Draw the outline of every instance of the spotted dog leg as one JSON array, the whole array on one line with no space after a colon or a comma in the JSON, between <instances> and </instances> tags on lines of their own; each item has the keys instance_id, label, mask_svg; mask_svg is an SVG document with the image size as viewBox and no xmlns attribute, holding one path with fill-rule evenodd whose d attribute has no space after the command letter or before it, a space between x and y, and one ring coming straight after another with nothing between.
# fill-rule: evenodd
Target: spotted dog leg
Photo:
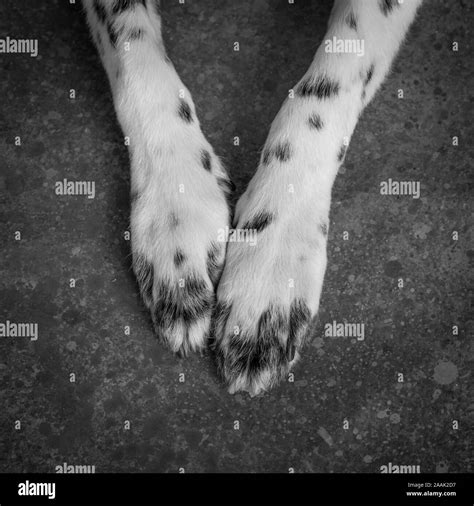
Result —
<instances>
[{"instance_id":1,"label":"spotted dog leg","mask_svg":"<svg viewBox=\"0 0 474 506\"><path fill-rule=\"evenodd\" d=\"M181 81L165 51L162 39L159 3L151 0L83 0L89 26L110 82L116 111L125 136L129 138L131 169L131 225L133 266L143 299L151 313L157 335L174 351L184 355L190 350L200 350L205 346L215 297L214 286L220 275L225 253L224 243L217 243L219 231L228 225L229 215L226 194L232 186L218 158L202 133L190 93Z\"/></svg>"},{"instance_id":2,"label":"spotted dog leg","mask_svg":"<svg viewBox=\"0 0 474 506\"><path fill-rule=\"evenodd\" d=\"M326 36L307 72L294 88L274 120L264 147L257 171L237 205L234 226L256 232L256 241L229 243L225 267L217 292L218 300L215 349L219 368L228 384L230 392L242 390L254 395L271 387L284 378L299 356L307 329L318 309L326 265L326 246L332 185L359 116L383 80L413 18L421 0L405 0L399 3L394 0L336 0L331 15ZM327 52L334 40L364 40L364 54Z\"/></svg>"}]
</instances>

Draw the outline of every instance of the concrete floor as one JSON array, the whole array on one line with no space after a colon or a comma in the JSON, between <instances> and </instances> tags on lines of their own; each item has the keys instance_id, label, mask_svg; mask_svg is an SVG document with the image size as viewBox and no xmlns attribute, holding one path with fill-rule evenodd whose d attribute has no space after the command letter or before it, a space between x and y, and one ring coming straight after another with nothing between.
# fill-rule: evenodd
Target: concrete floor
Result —
<instances>
[{"instance_id":1,"label":"concrete floor","mask_svg":"<svg viewBox=\"0 0 474 506\"><path fill-rule=\"evenodd\" d=\"M293 380L255 400L245 394L229 395L216 377L211 358L176 359L156 342L130 270L129 243L122 237L128 226L129 204L128 156L115 115L106 77L88 35L80 7L64 1L7 0L0 3L1 36L39 38L39 56L0 55L2 70L0 111L1 223L2 248L0 321L39 323L39 340L0 338L0 471L54 471L59 464L95 465L96 471L199 472L270 472L377 472L385 464L420 465L421 471L473 472L473 418L474 414L472 314L469 298L471 249L474 71L472 67L474 6L466 1L432 0L422 8L389 78L361 118L334 189L328 252L329 260L318 323ZM173 0L164 0L165 42L183 80L192 92L205 133L225 162L241 194L252 175L269 126L287 91L303 74L323 36L332 2L248 0L230 1L187 0L184 6ZM96 199L56 196L53 183L63 179L96 181ZM421 198L380 196L379 184L388 179L421 181ZM325 322L364 322L365 340L323 337ZM451 52L452 41L459 41L460 52ZM231 142L237 134L242 140L239 148ZM237 39L241 43L238 54L231 48ZM455 134L460 140L458 148L450 144ZM76 89L76 100L69 99L69 89ZM22 146L15 146L14 137L21 136ZM68 286L71 278L78 280L75 289ZM396 98L401 87L405 99Z\"/></svg>"}]
</instances>

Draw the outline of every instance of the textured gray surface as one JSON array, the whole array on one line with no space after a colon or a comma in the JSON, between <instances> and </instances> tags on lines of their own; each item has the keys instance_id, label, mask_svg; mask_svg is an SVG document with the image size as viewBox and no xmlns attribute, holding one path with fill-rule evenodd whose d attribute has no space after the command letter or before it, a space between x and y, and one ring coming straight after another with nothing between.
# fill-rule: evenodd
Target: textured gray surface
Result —
<instances>
[{"instance_id":1,"label":"textured gray surface","mask_svg":"<svg viewBox=\"0 0 474 506\"><path fill-rule=\"evenodd\" d=\"M329 238L329 261L318 320L294 379L262 397L230 396L217 379L210 357L178 360L156 342L130 270L129 245L123 236L128 226L128 157L115 116L106 78L89 38L79 7L63 1L35 2L9 0L0 3L0 34L39 39L40 56L0 55L2 72L0 112L1 222L2 249L0 321L38 322L39 340L0 338L0 471L52 471L62 463L96 465L96 471L241 471L376 472L385 464L420 465L422 471L473 471L472 309L469 305L472 207L472 167L473 41L474 9L470 2L431 0L422 8L388 80L361 118L334 189ZM165 41L180 75L192 92L205 133L224 160L241 193L252 175L270 123L286 94L304 72L324 32L331 2L247 0L227 1L187 0L184 6L165 0ZM64 179L96 181L96 198L60 197L54 194L54 182ZM388 178L421 181L421 198L380 196L379 184ZM365 323L365 340L324 337L324 324L333 320ZM459 136L460 147L450 146L453 135ZM459 41L460 52L451 52L452 41ZM240 53L233 52L233 41L240 41ZM239 148L231 142L237 134L242 140ZM70 88L76 89L76 100L68 99ZM14 136L21 136L22 146L14 146ZM459 325L459 335L452 336L452 325ZM75 288L69 288L70 277L78 280ZM452 240L452 231L459 231L459 241ZM404 288L397 288L398 277L404 280ZM401 87L405 99L396 98Z\"/></svg>"}]
</instances>

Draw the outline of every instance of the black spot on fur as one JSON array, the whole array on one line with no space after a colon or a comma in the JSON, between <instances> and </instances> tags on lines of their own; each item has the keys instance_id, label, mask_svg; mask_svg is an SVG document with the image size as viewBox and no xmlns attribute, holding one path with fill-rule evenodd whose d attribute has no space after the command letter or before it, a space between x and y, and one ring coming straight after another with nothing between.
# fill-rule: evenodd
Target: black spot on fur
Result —
<instances>
[{"instance_id":1,"label":"black spot on fur","mask_svg":"<svg viewBox=\"0 0 474 506\"><path fill-rule=\"evenodd\" d=\"M134 272L137 279L141 295L146 305L151 306L153 302L153 287L154 271L153 264L146 259L142 254L134 254L132 263Z\"/></svg>"},{"instance_id":2,"label":"black spot on fur","mask_svg":"<svg viewBox=\"0 0 474 506\"><path fill-rule=\"evenodd\" d=\"M115 47L117 40L117 33L114 29L110 21L107 24L107 30L110 41L110 42L114 48Z\"/></svg>"},{"instance_id":3,"label":"black spot on fur","mask_svg":"<svg viewBox=\"0 0 474 506\"><path fill-rule=\"evenodd\" d=\"M236 378L242 374L247 373L250 379L259 372L266 364L270 362L269 357L272 351L271 344L259 339L254 341L251 337L236 335L233 334L230 338L228 353L227 354L225 368L232 379Z\"/></svg>"},{"instance_id":4,"label":"black spot on fur","mask_svg":"<svg viewBox=\"0 0 474 506\"><path fill-rule=\"evenodd\" d=\"M123 26L116 29L115 29L113 25L110 21L108 22L107 23L107 31L109 36L110 42L113 47L115 47L118 39L122 34L124 30Z\"/></svg>"},{"instance_id":5,"label":"black spot on fur","mask_svg":"<svg viewBox=\"0 0 474 506\"><path fill-rule=\"evenodd\" d=\"M287 351L288 360L291 362L294 358L296 353L296 346L293 344L289 344Z\"/></svg>"},{"instance_id":6,"label":"black spot on fur","mask_svg":"<svg viewBox=\"0 0 474 506\"><path fill-rule=\"evenodd\" d=\"M259 232L263 231L274 219L274 215L266 211L260 211L255 217L245 224L242 228L247 229L255 230Z\"/></svg>"},{"instance_id":7,"label":"black spot on fur","mask_svg":"<svg viewBox=\"0 0 474 506\"><path fill-rule=\"evenodd\" d=\"M211 169L211 158L210 153L206 150L202 150L201 153L201 162L205 170L209 171L210 173Z\"/></svg>"},{"instance_id":8,"label":"black spot on fur","mask_svg":"<svg viewBox=\"0 0 474 506\"><path fill-rule=\"evenodd\" d=\"M270 158L270 154L271 154L269 149L267 148L263 150L262 162L265 166L266 165L269 163Z\"/></svg>"},{"instance_id":9,"label":"black spot on fur","mask_svg":"<svg viewBox=\"0 0 474 506\"><path fill-rule=\"evenodd\" d=\"M365 88L368 84L369 84L373 77L375 66L376 65L372 64L367 71L363 84Z\"/></svg>"},{"instance_id":10,"label":"black spot on fur","mask_svg":"<svg viewBox=\"0 0 474 506\"><path fill-rule=\"evenodd\" d=\"M337 156L338 161L340 162L344 159L347 148L347 146L343 144L340 149Z\"/></svg>"},{"instance_id":11,"label":"black spot on fur","mask_svg":"<svg viewBox=\"0 0 474 506\"><path fill-rule=\"evenodd\" d=\"M190 275L184 279L183 287L176 283L170 284L164 281L159 284L157 292L157 302L152 315L156 330L159 334L160 330L172 328L176 322L181 321L186 324L192 324L197 320L209 315L212 311L214 299L213 293L207 286L204 280L194 275Z\"/></svg>"},{"instance_id":12,"label":"black spot on fur","mask_svg":"<svg viewBox=\"0 0 474 506\"><path fill-rule=\"evenodd\" d=\"M361 100L364 101L366 97L366 89L367 85L371 82L372 79L374 74L375 66L376 65L372 64L371 65L368 69L364 75L361 71L361 77L363 81L363 88L361 96Z\"/></svg>"},{"instance_id":13,"label":"black spot on fur","mask_svg":"<svg viewBox=\"0 0 474 506\"><path fill-rule=\"evenodd\" d=\"M351 11L346 18L346 22L351 29L356 30L357 30L357 20L356 20L354 12L351 10Z\"/></svg>"},{"instance_id":14,"label":"black spot on fur","mask_svg":"<svg viewBox=\"0 0 474 506\"><path fill-rule=\"evenodd\" d=\"M272 308L264 312L261 317L259 323L259 337L250 351L247 361L247 367L249 376L251 377L258 374L268 367L273 370L279 371L280 366L284 363L285 353L282 345L278 337L282 333L284 332L285 322L280 312Z\"/></svg>"},{"instance_id":15,"label":"black spot on fur","mask_svg":"<svg viewBox=\"0 0 474 506\"><path fill-rule=\"evenodd\" d=\"M279 143L275 148L275 155L278 160L282 162L285 162L289 160L291 155L291 146L289 142L285 141L286 142Z\"/></svg>"},{"instance_id":16,"label":"black spot on fur","mask_svg":"<svg viewBox=\"0 0 474 506\"><path fill-rule=\"evenodd\" d=\"M296 300L291 304L289 314L280 308L271 305L260 316L255 334L249 334L243 329L236 335L230 327L225 333L228 340L216 342L218 348L216 355L219 371L231 382L237 380L241 375L245 376L246 383L250 385L264 372L272 372L268 387L284 378L288 371L290 362L294 359L297 349L303 345L307 329L311 319L311 314L306 304L301 300ZM220 326L222 332L224 327ZM227 322L228 312L225 321Z\"/></svg>"},{"instance_id":17,"label":"black spot on fur","mask_svg":"<svg viewBox=\"0 0 474 506\"><path fill-rule=\"evenodd\" d=\"M321 130L323 127L323 123L319 115L315 113L308 117L308 122L311 128L313 128L317 130Z\"/></svg>"},{"instance_id":18,"label":"black spot on fur","mask_svg":"<svg viewBox=\"0 0 474 506\"><path fill-rule=\"evenodd\" d=\"M178 249L179 250L176 250L173 260L174 261L174 265L178 268L179 267L183 264L186 259L186 257L182 251Z\"/></svg>"},{"instance_id":19,"label":"black spot on fur","mask_svg":"<svg viewBox=\"0 0 474 506\"><path fill-rule=\"evenodd\" d=\"M143 5L146 9L146 0L115 0L114 4L113 5L112 12L115 16L116 15L120 14L126 10L134 8L138 5Z\"/></svg>"},{"instance_id":20,"label":"black spot on fur","mask_svg":"<svg viewBox=\"0 0 474 506\"><path fill-rule=\"evenodd\" d=\"M339 83L329 78L324 76L319 76L314 82L309 79L305 80L298 86L297 91L298 94L303 97L314 96L320 99L327 99L337 95L340 89Z\"/></svg>"},{"instance_id":21,"label":"black spot on fur","mask_svg":"<svg viewBox=\"0 0 474 506\"><path fill-rule=\"evenodd\" d=\"M178 109L178 114L185 122L190 123L192 122L192 113L190 107L188 103L182 99L181 98Z\"/></svg>"},{"instance_id":22,"label":"black spot on fur","mask_svg":"<svg viewBox=\"0 0 474 506\"><path fill-rule=\"evenodd\" d=\"M105 9L102 3L98 0L94 0L93 4L93 8L96 15L99 21L104 24L106 23L107 14Z\"/></svg>"},{"instance_id":23,"label":"black spot on fur","mask_svg":"<svg viewBox=\"0 0 474 506\"><path fill-rule=\"evenodd\" d=\"M301 300L294 300L290 307L289 328L289 333L287 343L287 348L286 350L289 361L293 360L295 354L295 350L303 345L303 343L307 328L311 320L311 313L305 302Z\"/></svg>"},{"instance_id":24,"label":"black spot on fur","mask_svg":"<svg viewBox=\"0 0 474 506\"><path fill-rule=\"evenodd\" d=\"M145 32L141 29L139 28L135 28L130 31L128 38L130 41L139 40L143 37L144 33Z\"/></svg>"},{"instance_id":25,"label":"black spot on fur","mask_svg":"<svg viewBox=\"0 0 474 506\"><path fill-rule=\"evenodd\" d=\"M270 370L277 376L271 379L274 381L282 378L286 372L287 366L285 350L282 343L288 330L287 320L277 308L269 307L259 318L257 334L258 338L240 333L236 335L233 332L230 336L224 365L221 354L220 371L225 370L230 381L245 373L250 384L260 373L266 370Z\"/></svg>"},{"instance_id":26,"label":"black spot on fur","mask_svg":"<svg viewBox=\"0 0 474 506\"><path fill-rule=\"evenodd\" d=\"M394 8L395 7L400 5L397 0L379 0L379 6L382 12L385 16L388 16L390 12L391 13Z\"/></svg>"},{"instance_id":27,"label":"black spot on fur","mask_svg":"<svg viewBox=\"0 0 474 506\"><path fill-rule=\"evenodd\" d=\"M218 244L212 243L207 256L207 271L210 278L214 285L218 282L222 270L222 266L219 262L219 258L220 248Z\"/></svg>"}]
</instances>

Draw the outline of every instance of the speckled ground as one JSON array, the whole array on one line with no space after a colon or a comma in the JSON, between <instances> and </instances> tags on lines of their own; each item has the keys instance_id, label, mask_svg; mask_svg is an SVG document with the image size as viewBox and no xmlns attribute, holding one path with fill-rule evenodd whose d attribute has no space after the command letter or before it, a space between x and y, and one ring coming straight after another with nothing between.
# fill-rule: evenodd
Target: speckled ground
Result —
<instances>
[{"instance_id":1,"label":"speckled ground","mask_svg":"<svg viewBox=\"0 0 474 506\"><path fill-rule=\"evenodd\" d=\"M291 380L260 398L229 394L218 381L210 357L179 360L163 349L155 340L130 270L129 243L123 236L128 227L129 189L128 158L104 73L88 35L79 6L60 1L9 0L0 2L0 36L39 38L39 57L0 54L2 77L0 83L1 291L0 322L38 322L39 339L0 337L0 471L54 471L57 464L94 465L97 472L122 471L178 472L219 471L378 472L383 464L420 465L421 471L473 472L473 419L474 415L472 313L469 300L472 197L474 71L472 67L474 6L466 1L431 0L422 10L389 78L361 119L333 191L328 265L319 318L312 331L312 340ZM288 90L304 72L323 34L332 2L250 0L213 2L209 0L164 1L165 41L181 77L192 91L205 133L230 170L240 194L254 171L269 126ZM96 198L56 196L53 184L63 179L96 181ZM388 179L421 182L421 198L381 196L379 186ZM365 339L324 337L326 322L364 322ZM240 52L233 52L233 41L240 41ZM236 134L241 138L240 148L232 144ZM451 51L453 41L459 42L459 52ZM459 146L452 146L453 135L459 137Z\"/></svg>"}]
</instances>

